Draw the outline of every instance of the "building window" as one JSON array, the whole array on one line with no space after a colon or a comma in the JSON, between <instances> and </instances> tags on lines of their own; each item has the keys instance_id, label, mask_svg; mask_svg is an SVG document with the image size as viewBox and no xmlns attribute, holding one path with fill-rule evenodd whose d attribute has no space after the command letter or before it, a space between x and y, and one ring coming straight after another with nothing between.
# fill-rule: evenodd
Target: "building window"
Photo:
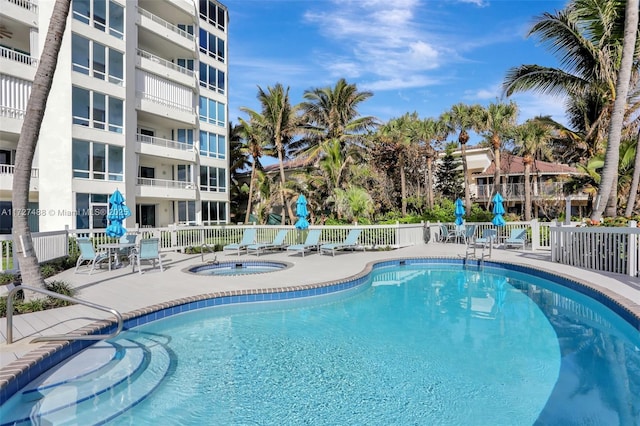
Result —
<instances>
[{"instance_id":1,"label":"building window","mask_svg":"<svg viewBox=\"0 0 640 426\"><path fill-rule=\"evenodd\" d=\"M225 9L217 4L216 2L207 0L199 0L199 12L200 18L208 22L212 25L225 32Z\"/></svg>"},{"instance_id":2,"label":"building window","mask_svg":"<svg viewBox=\"0 0 640 426\"><path fill-rule=\"evenodd\" d=\"M178 222L182 224L195 223L195 201L177 201L178 211Z\"/></svg>"},{"instance_id":3,"label":"building window","mask_svg":"<svg viewBox=\"0 0 640 426\"><path fill-rule=\"evenodd\" d=\"M178 142L193 146L194 140L194 129L177 129L176 132L176 138L175 138Z\"/></svg>"},{"instance_id":4,"label":"building window","mask_svg":"<svg viewBox=\"0 0 640 426\"><path fill-rule=\"evenodd\" d=\"M124 37L124 7L115 2L103 0L73 0L73 18L77 20L93 27L101 31L106 32L115 37L121 39Z\"/></svg>"},{"instance_id":5,"label":"building window","mask_svg":"<svg viewBox=\"0 0 640 426\"><path fill-rule=\"evenodd\" d=\"M199 110L199 117L201 121L220 126L225 127L225 104L216 101L202 96L200 96Z\"/></svg>"},{"instance_id":6,"label":"building window","mask_svg":"<svg viewBox=\"0 0 640 426\"><path fill-rule=\"evenodd\" d=\"M194 65L195 61L192 59L186 59L180 58L176 60L177 65L181 67L185 68L189 70L194 71Z\"/></svg>"},{"instance_id":7,"label":"building window","mask_svg":"<svg viewBox=\"0 0 640 426\"><path fill-rule=\"evenodd\" d=\"M226 170L222 168L210 167L204 166L200 166L200 191L217 192L226 192Z\"/></svg>"},{"instance_id":8,"label":"building window","mask_svg":"<svg viewBox=\"0 0 640 426\"><path fill-rule=\"evenodd\" d=\"M199 149L200 155L209 157L213 158L224 159L226 158L226 140L225 136L221 135L211 132L200 131L200 145Z\"/></svg>"},{"instance_id":9,"label":"building window","mask_svg":"<svg viewBox=\"0 0 640 426\"><path fill-rule=\"evenodd\" d=\"M102 229L107 227L108 201L109 194L98 194L76 193L76 229Z\"/></svg>"},{"instance_id":10,"label":"building window","mask_svg":"<svg viewBox=\"0 0 640 426\"><path fill-rule=\"evenodd\" d=\"M123 152L123 147L95 142L74 139L72 143L73 171L73 178L79 178L101 180L120 181L124 181Z\"/></svg>"},{"instance_id":11,"label":"building window","mask_svg":"<svg viewBox=\"0 0 640 426\"><path fill-rule=\"evenodd\" d=\"M225 62L225 43L224 39L219 38L214 35L209 33L201 27L199 33L199 38L200 52L201 52L221 62Z\"/></svg>"},{"instance_id":12,"label":"building window","mask_svg":"<svg viewBox=\"0 0 640 426\"><path fill-rule=\"evenodd\" d=\"M226 206L227 206L225 202L211 201L204 201L201 203L202 221L202 225L214 225L227 223Z\"/></svg>"},{"instance_id":13,"label":"building window","mask_svg":"<svg viewBox=\"0 0 640 426\"><path fill-rule=\"evenodd\" d=\"M225 73L203 62L200 62L200 69L199 78L201 87L204 87L222 94L226 93L225 92Z\"/></svg>"},{"instance_id":14,"label":"building window","mask_svg":"<svg viewBox=\"0 0 640 426\"><path fill-rule=\"evenodd\" d=\"M105 130L116 133L122 133L123 129L123 100L97 92L74 86L72 87L72 96L73 124Z\"/></svg>"},{"instance_id":15,"label":"building window","mask_svg":"<svg viewBox=\"0 0 640 426\"><path fill-rule=\"evenodd\" d=\"M83 74L92 76L101 80L107 80L111 83L119 85L123 85L123 53L111 48L109 48L95 41L87 39L79 35L74 33L72 37L72 70Z\"/></svg>"}]
</instances>

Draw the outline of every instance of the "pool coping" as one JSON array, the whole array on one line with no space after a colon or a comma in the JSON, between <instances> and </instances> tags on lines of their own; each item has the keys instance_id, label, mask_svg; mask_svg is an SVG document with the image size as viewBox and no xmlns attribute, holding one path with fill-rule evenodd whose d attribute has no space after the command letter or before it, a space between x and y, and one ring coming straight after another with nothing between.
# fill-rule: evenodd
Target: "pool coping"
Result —
<instances>
[{"instance_id":1,"label":"pool coping","mask_svg":"<svg viewBox=\"0 0 640 426\"><path fill-rule=\"evenodd\" d=\"M131 311L122 314L125 330L167 317L192 310L238 303L284 300L322 295L345 290L360 285L375 268L396 265L425 263L460 264L474 267L495 266L544 278L549 278L561 286L574 290L601 303L621 317L640 332L640 305L613 291L588 281L537 266L521 264L513 261L467 259L450 256L407 256L369 261L360 272L338 279L302 285L266 288L239 289L205 293L171 300ZM48 343L30 352L0 370L0 405L33 379L70 356L95 343L95 341L68 341ZM108 332L115 329L114 321L106 319L97 321L75 330L72 335L88 335Z\"/></svg>"}]
</instances>

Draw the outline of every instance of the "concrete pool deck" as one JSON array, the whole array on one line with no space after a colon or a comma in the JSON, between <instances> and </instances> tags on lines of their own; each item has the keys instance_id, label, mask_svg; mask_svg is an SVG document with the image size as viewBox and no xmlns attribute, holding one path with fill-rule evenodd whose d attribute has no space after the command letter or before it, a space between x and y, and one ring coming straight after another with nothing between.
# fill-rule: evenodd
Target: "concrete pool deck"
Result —
<instances>
[{"instance_id":1,"label":"concrete pool deck","mask_svg":"<svg viewBox=\"0 0 640 426\"><path fill-rule=\"evenodd\" d=\"M160 272L159 268L152 270L150 265L143 265L144 274L133 273L130 266L110 271L104 269L95 271L91 276L87 272L75 274L73 269L64 272L51 279L67 282L78 290L77 298L113 308L124 314L167 302L199 295L231 291L298 287L343 279L361 273L369 263L389 259L425 257L465 257L466 246L459 244L428 243L389 251L339 252L335 257L313 253L304 257L283 252L268 253L260 256L217 253L217 261L222 262L245 261L279 261L292 265L286 270L260 274L232 276L201 276L184 271L191 267L205 263L214 259L214 254L205 254L203 262L200 255L188 255L177 253L161 253L165 272ZM14 343L6 344L6 318L0 318L0 379L6 379L42 355L38 353L47 343L29 343L36 336L68 333L111 315L82 305L68 307L14 316ZM505 262L523 265L571 278L589 286L608 296L640 318L640 279L621 275L606 274L551 262L549 251L508 250L494 249L490 261Z\"/></svg>"}]
</instances>

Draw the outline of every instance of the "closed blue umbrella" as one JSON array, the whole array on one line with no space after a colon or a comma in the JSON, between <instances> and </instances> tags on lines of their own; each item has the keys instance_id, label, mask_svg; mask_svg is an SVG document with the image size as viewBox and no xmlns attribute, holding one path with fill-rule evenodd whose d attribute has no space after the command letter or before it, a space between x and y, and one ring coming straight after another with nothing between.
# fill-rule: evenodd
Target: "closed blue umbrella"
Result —
<instances>
[{"instance_id":1,"label":"closed blue umbrella","mask_svg":"<svg viewBox=\"0 0 640 426\"><path fill-rule=\"evenodd\" d=\"M496 193L493 199L493 211L494 217L491 222L496 226L505 226L506 222L503 217L505 210L503 204L503 199L500 193Z\"/></svg>"},{"instance_id":2,"label":"closed blue umbrella","mask_svg":"<svg viewBox=\"0 0 640 426\"><path fill-rule=\"evenodd\" d=\"M110 206L107 218L109 220L109 224L106 229L107 236L119 238L126 233L126 229L122 226L122 222L128 217L131 216L131 211L125 204L125 199L117 188L116 191L110 196L109 201Z\"/></svg>"},{"instance_id":3,"label":"closed blue umbrella","mask_svg":"<svg viewBox=\"0 0 640 426\"><path fill-rule=\"evenodd\" d=\"M462 225L464 221L463 217L465 214L465 208L463 202L459 197L455 202L455 208L454 213L456 217L455 222L456 225Z\"/></svg>"},{"instance_id":4,"label":"closed blue umbrella","mask_svg":"<svg viewBox=\"0 0 640 426\"><path fill-rule=\"evenodd\" d=\"M295 228L302 230L308 229L309 223L306 218L308 217L307 202L305 196L302 194L300 194L297 201L296 206L296 215L298 219L295 224Z\"/></svg>"}]
</instances>

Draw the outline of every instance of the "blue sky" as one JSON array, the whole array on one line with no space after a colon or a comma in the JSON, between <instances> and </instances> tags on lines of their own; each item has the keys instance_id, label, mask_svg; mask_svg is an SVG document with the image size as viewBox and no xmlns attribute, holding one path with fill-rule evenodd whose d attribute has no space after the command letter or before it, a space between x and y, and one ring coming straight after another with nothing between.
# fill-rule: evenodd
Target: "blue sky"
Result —
<instances>
[{"instance_id":1,"label":"blue sky","mask_svg":"<svg viewBox=\"0 0 640 426\"><path fill-rule=\"evenodd\" d=\"M372 91L374 96L360 105L360 114L376 116L382 121L416 111L421 118L438 116L458 102L487 105L501 96L501 85L507 69L523 64L557 65L554 56L535 39L525 37L536 15L562 9L566 1L531 0L525 1L437 0L222 0L229 10L229 119L236 124L239 117L247 118L239 107L260 108L256 98L258 85L264 89L279 83L289 87L292 104L301 102L304 91L334 85L341 78L357 85L358 89ZM562 99L529 94L511 97L520 107L519 122L540 114L553 116L556 120L564 122Z\"/></svg>"}]
</instances>

